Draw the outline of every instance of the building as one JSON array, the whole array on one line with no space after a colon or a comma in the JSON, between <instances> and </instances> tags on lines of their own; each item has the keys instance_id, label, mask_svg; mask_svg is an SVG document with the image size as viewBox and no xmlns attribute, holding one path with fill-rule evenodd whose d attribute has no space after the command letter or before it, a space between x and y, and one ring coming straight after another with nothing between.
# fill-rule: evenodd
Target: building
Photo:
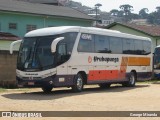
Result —
<instances>
[{"instance_id":1,"label":"building","mask_svg":"<svg viewBox=\"0 0 160 120\"><path fill-rule=\"evenodd\" d=\"M58 6L50 5L35 3L21 1L13 0L0 0L0 31L12 33L13 34L20 37L23 37L25 33L35 29L47 27L56 26L91 26L94 19L91 17L83 13L71 8L62 6Z\"/></svg>"},{"instance_id":2,"label":"building","mask_svg":"<svg viewBox=\"0 0 160 120\"><path fill-rule=\"evenodd\" d=\"M4 51L7 50L8 52L11 43L14 41L21 39L19 37L14 35L10 33L2 32L0 32L0 51ZM17 45L14 47L14 51L15 49L16 51L19 49L19 45Z\"/></svg>"},{"instance_id":3,"label":"building","mask_svg":"<svg viewBox=\"0 0 160 120\"><path fill-rule=\"evenodd\" d=\"M148 25L147 19L133 19L135 20L131 20L129 23L140 25Z\"/></svg>"},{"instance_id":4,"label":"building","mask_svg":"<svg viewBox=\"0 0 160 120\"><path fill-rule=\"evenodd\" d=\"M136 24L118 23L115 22L111 24L106 27L107 29L116 30L122 32L136 35L141 36L148 37L152 40L153 48L152 52L156 46L159 45L160 45L160 26L150 25L138 25Z\"/></svg>"}]
</instances>

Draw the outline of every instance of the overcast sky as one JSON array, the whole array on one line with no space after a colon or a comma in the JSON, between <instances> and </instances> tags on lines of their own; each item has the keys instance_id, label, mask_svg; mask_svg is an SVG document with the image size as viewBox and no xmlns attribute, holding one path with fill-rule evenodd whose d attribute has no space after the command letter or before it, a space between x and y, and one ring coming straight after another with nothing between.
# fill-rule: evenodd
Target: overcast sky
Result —
<instances>
[{"instance_id":1,"label":"overcast sky","mask_svg":"<svg viewBox=\"0 0 160 120\"><path fill-rule=\"evenodd\" d=\"M117 9L120 10L119 7L119 6L124 4L128 4L132 6L133 6L134 11L131 12L135 13L139 13L139 9L140 10L143 8L147 8L149 9L149 13L154 12L152 11L156 11L156 7L159 6L160 6L160 0L71 0L74 1L81 2L83 6L84 5L91 7L95 7L93 6L98 3L102 4L103 5L99 8L103 11L109 12L109 11L113 9Z\"/></svg>"}]
</instances>

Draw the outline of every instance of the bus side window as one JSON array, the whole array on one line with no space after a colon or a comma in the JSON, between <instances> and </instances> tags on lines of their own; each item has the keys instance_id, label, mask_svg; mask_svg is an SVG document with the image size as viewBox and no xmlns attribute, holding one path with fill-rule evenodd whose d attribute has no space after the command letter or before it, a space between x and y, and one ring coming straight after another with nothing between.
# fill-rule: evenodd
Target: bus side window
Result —
<instances>
[{"instance_id":1,"label":"bus side window","mask_svg":"<svg viewBox=\"0 0 160 120\"><path fill-rule=\"evenodd\" d=\"M123 54L134 54L135 53L134 50L134 40L130 39L123 39Z\"/></svg>"},{"instance_id":2,"label":"bus side window","mask_svg":"<svg viewBox=\"0 0 160 120\"><path fill-rule=\"evenodd\" d=\"M110 49L112 54L122 54L122 38L114 37L109 37L110 39Z\"/></svg>"},{"instance_id":3,"label":"bus side window","mask_svg":"<svg viewBox=\"0 0 160 120\"><path fill-rule=\"evenodd\" d=\"M134 44L135 50L134 51L136 55L143 55L144 51L143 50L143 46L142 41L136 40L134 40Z\"/></svg>"},{"instance_id":4,"label":"bus side window","mask_svg":"<svg viewBox=\"0 0 160 120\"><path fill-rule=\"evenodd\" d=\"M57 47L57 64L61 64L67 61L68 60L67 53L67 47L65 43L59 43Z\"/></svg>"},{"instance_id":5,"label":"bus side window","mask_svg":"<svg viewBox=\"0 0 160 120\"><path fill-rule=\"evenodd\" d=\"M95 52L98 53L111 53L109 46L110 46L109 43L110 45L109 41L109 37L101 35L95 35Z\"/></svg>"},{"instance_id":6,"label":"bus side window","mask_svg":"<svg viewBox=\"0 0 160 120\"><path fill-rule=\"evenodd\" d=\"M149 41L143 41L143 45L144 55L150 54L151 52L151 42Z\"/></svg>"},{"instance_id":7,"label":"bus side window","mask_svg":"<svg viewBox=\"0 0 160 120\"><path fill-rule=\"evenodd\" d=\"M92 52L93 54L94 50L94 35L88 34L82 34L78 45L78 52Z\"/></svg>"}]
</instances>

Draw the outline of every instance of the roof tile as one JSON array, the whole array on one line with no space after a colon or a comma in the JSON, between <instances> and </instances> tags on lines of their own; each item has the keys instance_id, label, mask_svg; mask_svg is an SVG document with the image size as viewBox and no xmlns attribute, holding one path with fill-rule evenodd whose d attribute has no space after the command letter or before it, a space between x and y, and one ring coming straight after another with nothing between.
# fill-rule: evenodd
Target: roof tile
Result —
<instances>
[{"instance_id":1,"label":"roof tile","mask_svg":"<svg viewBox=\"0 0 160 120\"><path fill-rule=\"evenodd\" d=\"M143 25L129 24L122 24L124 25L138 30L151 35L154 36L160 36L160 26L150 25Z\"/></svg>"},{"instance_id":2,"label":"roof tile","mask_svg":"<svg viewBox=\"0 0 160 120\"><path fill-rule=\"evenodd\" d=\"M12 0L0 0L0 10L3 11L7 11L18 12L34 14L41 15L52 16L67 17L76 18L80 19L93 20L93 18L89 16L88 15L81 12L68 7L60 6L49 5L36 3L32 3L20 1Z\"/></svg>"}]
</instances>

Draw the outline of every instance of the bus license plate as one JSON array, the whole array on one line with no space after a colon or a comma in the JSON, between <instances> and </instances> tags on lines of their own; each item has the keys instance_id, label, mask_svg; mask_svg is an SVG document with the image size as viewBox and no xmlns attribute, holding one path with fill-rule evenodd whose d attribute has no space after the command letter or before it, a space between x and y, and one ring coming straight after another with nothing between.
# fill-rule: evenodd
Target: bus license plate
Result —
<instances>
[{"instance_id":1,"label":"bus license plate","mask_svg":"<svg viewBox=\"0 0 160 120\"><path fill-rule=\"evenodd\" d=\"M28 82L28 85L34 85L34 82Z\"/></svg>"}]
</instances>

